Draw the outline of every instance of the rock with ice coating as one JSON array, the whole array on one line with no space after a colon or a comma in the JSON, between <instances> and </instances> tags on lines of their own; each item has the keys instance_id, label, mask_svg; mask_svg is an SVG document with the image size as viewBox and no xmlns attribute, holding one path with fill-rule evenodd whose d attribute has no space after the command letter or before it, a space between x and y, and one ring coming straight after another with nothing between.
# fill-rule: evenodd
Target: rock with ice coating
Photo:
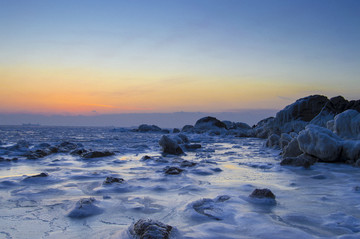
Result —
<instances>
[{"instance_id":1,"label":"rock with ice coating","mask_svg":"<svg viewBox=\"0 0 360 239\"><path fill-rule=\"evenodd\" d=\"M130 226L129 230L130 234L136 238L143 239L166 239L170 238L171 233L173 229L173 227L171 226L155 220L149 219L139 219L136 223L131 226Z\"/></svg>"},{"instance_id":2,"label":"rock with ice coating","mask_svg":"<svg viewBox=\"0 0 360 239\"><path fill-rule=\"evenodd\" d=\"M272 192L272 191L266 188L262 189L255 189L249 196L249 197L258 198L266 198L275 199L275 195Z\"/></svg>"},{"instance_id":3,"label":"rock with ice coating","mask_svg":"<svg viewBox=\"0 0 360 239\"><path fill-rule=\"evenodd\" d=\"M275 148L279 148L280 136L276 134L272 134L271 137L270 135L266 142L266 146L268 147Z\"/></svg>"},{"instance_id":4,"label":"rock with ice coating","mask_svg":"<svg viewBox=\"0 0 360 239\"><path fill-rule=\"evenodd\" d=\"M360 140L360 114L358 111L354 110L347 110L335 116L334 121L333 129L335 133L339 136L344 139L353 139Z\"/></svg>"},{"instance_id":5,"label":"rock with ice coating","mask_svg":"<svg viewBox=\"0 0 360 239\"><path fill-rule=\"evenodd\" d=\"M231 198L230 197L226 195L222 195L215 198L216 199L205 198L198 200L189 204L190 208L192 208L198 213L207 217L211 219L217 220L221 220L224 219L224 213L222 209L222 203L223 203Z\"/></svg>"},{"instance_id":6,"label":"rock with ice coating","mask_svg":"<svg viewBox=\"0 0 360 239\"><path fill-rule=\"evenodd\" d=\"M82 218L91 216L95 215L100 214L104 211L100 208L95 205L97 203L95 199L96 198L83 198L78 201L73 209L69 212L68 217L75 218Z\"/></svg>"},{"instance_id":7,"label":"rock with ice coating","mask_svg":"<svg viewBox=\"0 0 360 239\"><path fill-rule=\"evenodd\" d=\"M160 147L161 146L163 153L179 155L184 153L177 141L178 139L178 137L174 138L171 137L166 135L163 135L160 140L159 143Z\"/></svg>"},{"instance_id":8,"label":"rock with ice coating","mask_svg":"<svg viewBox=\"0 0 360 239\"><path fill-rule=\"evenodd\" d=\"M288 157L295 157L301 155L303 153L300 149L299 145L298 140L297 138L293 138L288 144L286 147L284 147L282 156L285 158Z\"/></svg>"},{"instance_id":9,"label":"rock with ice coating","mask_svg":"<svg viewBox=\"0 0 360 239\"><path fill-rule=\"evenodd\" d=\"M345 162L352 164L356 162L360 157L360 140L344 140L342 146L341 159L344 163Z\"/></svg>"},{"instance_id":10,"label":"rock with ice coating","mask_svg":"<svg viewBox=\"0 0 360 239\"><path fill-rule=\"evenodd\" d=\"M71 142L65 141L61 143L57 146L59 150L59 152L69 152L74 150L78 148L79 145Z\"/></svg>"},{"instance_id":11,"label":"rock with ice coating","mask_svg":"<svg viewBox=\"0 0 360 239\"><path fill-rule=\"evenodd\" d=\"M293 138L288 134L286 133L282 133L279 140L279 145L281 149L283 149L291 142Z\"/></svg>"},{"instance_id":12,"label":"rock with ice coating","mask_svg":"<svg viewBox=\"0 0 360 239\"><path fill-rule=\"evenodd\" d=\"M194 126L190 125L187 125L183 126L183 127L181 131L182 132L190 133L194 133L195 131L195 130Z\"/></svg>"},{"instance_id":13,"label":"rock with ice coating","mask_svg":"<svg viewBox=\"0 0 360 239\"><path fill-rule=\"evenodd\" d=\"M301 151L309 155L311 155L323 161L328 162L332 162L339 161L339 157L342 149L342 139L333 133L329 130L325 128L309 124L305 130L301 131L297 139L298 139L299 147Z\"/></svg>"}]
</instances>

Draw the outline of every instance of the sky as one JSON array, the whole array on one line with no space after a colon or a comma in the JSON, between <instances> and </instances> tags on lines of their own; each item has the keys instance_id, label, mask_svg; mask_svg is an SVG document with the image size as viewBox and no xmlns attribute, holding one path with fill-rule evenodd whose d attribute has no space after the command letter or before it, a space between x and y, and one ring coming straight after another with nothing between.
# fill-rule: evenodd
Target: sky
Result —
<instances>
[{"instance_id":1,"label":"sky","mask_svg":"<svg viewBox=\"0 0 360 239\"><path fill-rule=\"evenodd\" d=\"M251 109L281 109L299 98L313 94L323 94L329 97L341 95L350 100L360 98L360 1L354 0L192 0L82 0L13 0L0 0L0 114L26 113L52 115L92 115L130 113L213 112L232 112Z\"/></svg>"}]
</instances>

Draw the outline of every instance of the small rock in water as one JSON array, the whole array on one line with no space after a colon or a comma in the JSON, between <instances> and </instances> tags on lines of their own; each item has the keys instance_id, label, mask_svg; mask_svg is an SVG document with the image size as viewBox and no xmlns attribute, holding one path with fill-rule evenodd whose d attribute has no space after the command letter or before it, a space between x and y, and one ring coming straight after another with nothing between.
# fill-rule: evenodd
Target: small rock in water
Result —
<instances>
[{"instance_id":1,"label":"small rock in water","mask_svg":"<svg viewBox=\"0 0 360 239\"><path fill-rule=\"evenodd\" d=\"M91 151L89 152L88 152L82 155L83 158L97 158L110 156L114 155L114 153L109 151Z\"/></svg>"},{"instance_id":2,"label":"small rock in water","mask_svg":"<svg viewBox=\"0 0 360 239\"><path fill-rule=\"evenodd\" d=\"M181 173L182 171L183 173L183 170L179 168L175 167L167 167L163 170L165 170L165 174L173 175L177 175Z\"/></svg>"},{"instance_id":3,"label":"small rock in water","mask_svg":"<svg viewBox=\"0 0 360 239\"><path fill-rule=\"evenodd\" d=\"M130 234L131 234L137 238L142 239L168 239L170 236L172 229L173 231L173 226L167 225L161 222L150 219L139 219L136 223L129 228Z\"/></svg>"},{"instance_id":4,"label":"small rock in water","mask_svg":"<svg viewBox=\"0 0 360 239\"><path fill-rule=\"evenodd\" d=\"M178 128L174 128L173 131L173 133L180 133L180 130Z\"/></svg>"},{"instance_id":5,"label":"small rock in water","mask_svg":"<svg viewBox=\"0 0 360 239\"><path fill-rule=\"evenodd\" d=\"M81 148L80 149L76 149L70 152L71 155L82 155L88 152L88 150Z\"/></svg>"},{"instance_id":6,"label":"small rock in water","mask_svg":"<svg viewBox=\"0 0 360 239\"><path fill-rule=\"evenodd\" d=\"M75 218L82 218L99 214L103 212L103 210L95 205L94 205L96 202L95 198L82 198L84 199L80 199L76 204L75 207L68 215L68 217Z\"/></svg>"},{"instance_id":7,"label":"small rock in water","mask_svg":"<svg viewBox=\"0 0 360 239\"><path fill-rule=\"evenodd\" d=\"M48 173L46 173L42 172L42 173L35 175L27 177L26 179L32 178L47 177L49 176Z\"/></svg>"},{"instance_id":8,"label":"small rock in water","mask_svg":"<svg viewBox=\"0 0 360 239\"><path fill-rule=\"evenodd\" d=\"M147 155L144 156L140 159L144 161L151 159L151 157Z\"/></svg>"},{"instance_id":9,"label":"small rock in water","mask_svg":"<svg viewBox=\"0 0 360 239\"><path fill-rule=\"evenodd\" d=\"M275 199L275 196L269 189L265 188L266 189L255 189L249 196L249 197L258 198L266 198Z\"/></svg>"},{"instance_id":10,"label":"small rock in water","mask_svg":"<svg viewBox=\"0 0 360 239\"><path fill-rule=\"evenodd\" d=\"M103 183L104 184L120 183L124 183L126 181L122 178L111 177L107 177Z\"/></svg>"}]
</instances>

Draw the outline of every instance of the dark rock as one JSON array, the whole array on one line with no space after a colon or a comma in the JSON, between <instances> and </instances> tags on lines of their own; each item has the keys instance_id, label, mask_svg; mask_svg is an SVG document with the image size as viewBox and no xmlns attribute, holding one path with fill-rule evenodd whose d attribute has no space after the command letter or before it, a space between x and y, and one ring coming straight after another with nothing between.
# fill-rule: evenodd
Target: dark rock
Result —
<instances>
[{"instance_id":1,"label":"dark rock","mask_svg":"<svg viewBox=\"0 0 360 239\"><path fill-rule=\"evenodd\" d=\"M210 130L214 127L220 128L227 129L226 125L224 123L217 119L213 117L208 116L200 119L195 123L194 127L198 129L201 129Z\"/></svg>"},{"instance_id":2,"label":"dark rock","mask_svg":"<svg viewBox=\"0 0 360 239\"><path fill-rule=\"evenodd\" d=\"M82 155L83 158L97 158L111 156L115 154L114 152L106 151L91 151L89 152L88 152Z\"/></svg>"},{"instance_id":3,"label":"dark rock","mask_svg":"<svg viewBox=\"0 0 360 239\"><path fill-rule=\"evenodd\" d=\"M190 125L186 125L182 128L181 132L184 132L193 133L195 129L194 130L194 126Z\"/></svg>"},{"instance_id":4,"label":"dark rock","mask_svg":"<svg viewBox=\"0 0 360 239\"><path fill-rule=\"evenodd\" d=\"M180 130L178 128L174 128L172 132L175 133L180 133Z\"/></svg>"},{"instance_id":5,"label":"dark rock","mask_svg":"<svg viewBox=\"0 0 360 239\"><path fill-rule=\"evenodd\" d=\"M302 154L302 155L295 157L287 157L283 159L280 163L281 166L292 166L308 168L317 162L317 159L309 155Z\"/></svg>"},{"instance_id":6,"label":"dark rock","mask_svg":"<svg viewBox=\"0 0 360 239\"><path fill-rule=\"evenodd\" d=\"M144 156L140 159L144 161L145 161L153 158L147 155Z\"/></svg>"},{"instance_id":7,"label":"dark rock","mask_svg":"<svg viewBox=\"0 0 360 239\"><path fill-rule=\"evenodd\" d=\"M26 179L35 178L44 177L48 177L49 176L48 173L46 173L42 172L42 173L35 175L27 177L26 178Z\"/></svg>"},{"instance_id":8,"label":"dark rock","mask_svg":"<svg viewBox=\"0 0 360 239\"><path fill-rule=\"evenodd\" d=\"M177 175L182 173L183 171L183 170L177 167L168 167L164 168L164 170L165 174L172 175Z\"/></svg>"},{"instance_id":9,"label":"dark rock","mask_svg":"<svg viewBox=\"0 0 360 239\"><path fill-rule=\"evenodd\" d=\"M76 149L70 152L71 155L79 155L79 156L84 154L88 152L88 150L81 148L77 149Z\"/></svg>"},{"instance_id":10,"label":"dark rock","mask_svg":"<svg viewBox=\"0 0 360 239\"><path fill-rule=\"evenodd\" d=\"M268 147L275 148L279 148L280 146L280 136L276 134L271 134L273 135L270 135L266 142L266 146Z\"/></svg>"},{"instance_id":11,"label":"dark rock","mask_svg":"<svg viewBox=\"0 0 360 239\"><path fill-rule=\"evenodd\" d=\"M122 178L111 177L107 177L103 183L104 184L120 183L124 183L126 181Z\"/></svg>"},{"instance_id":12,"label":"dark rock","mask_svg":"<svg viewBox=\"0 0 360 239\"><path fill-rule=\"evenodd\" d=\"M171 154L179 155L184 153L182 149L179 145L175 139L168 137L170 136L163 135L160 140L159 143L160 147L161 146L164 153Z\"/></svg>"},{"instance_id":13,"label":"dark rock","mask_svg":"<svg viewBox=\"0 0 360 239\"><path fill-rule=\"evenodd\" d=\"M284 157L282 158L292 157L296 157L302 154L303 153L300 148L298 142L297 138L293 138L283 150L282 156Z\"/></svg>"},{"instance_id":14,"label":"dark rock","mask_svg":"<svg viewBox=\"0 0 360 239\"><path fill-rule=\"evenodd\" d=\"M258 198L266 198L275 199L275 196L269 189L265 188L266 189L255 189L249 196L249 197Z\"/></svg>"},{"instance_id":15,"label":"dark rock","mask_svg":"<svg viewBox=\"0 0 360 239\"><path fill-rule=\"evenodd\" d=\"M155 125L151 125L143 124L139 126L137 130L139 132L161 132L162 130L161 128Z\"/></svg>"},{"instance_id":16,"label":"dark rock","mask_svg":"<svg viewBox=\"0 0 360 239\"><path fill-rule=\"evenodd\" d=\"M186 160L183 160L185 161L181 162L180 166L183 167L193 167L197 165L197 163Z\"/></svg>"},{"instance_id":17,"label":"dark rock","mask_svg":"<svg viewBox=\"0 0 360 239\"><path fill-rule=\"evenodd\" d=\"M129 232L135 237L141 239L168 239L173 229L173 227L169 225L167 225L161 222L149 219L140 219L133 225L129 228Z\"/></svg>"},{"instance_id":18,"label":"dark rock","mask_svg":"<svg viewBox=\"0 0 360 239\"><path fill-rule=\"evenodd\" d=\"M0 157L0 162L11 162L16 161L19 159L17 158L6 158Z\"/></svg>"}]
</instances>

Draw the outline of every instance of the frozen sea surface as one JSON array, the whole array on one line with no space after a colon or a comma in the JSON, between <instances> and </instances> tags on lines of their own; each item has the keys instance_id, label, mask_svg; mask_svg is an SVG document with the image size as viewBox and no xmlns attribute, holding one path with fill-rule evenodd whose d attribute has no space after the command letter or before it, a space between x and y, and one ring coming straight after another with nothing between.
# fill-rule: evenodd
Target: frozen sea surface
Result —
<instances>
[{"instance_id":1,"label":"frozen sea surface","mask_svg":"<svg viewBox=\"0 0 360 239\"><path fill-rule=\"evenodd\" d=\"M279 151L263 148L264 140L249 138L236 138L229 136L187 135L193 143L201 143L202 147L183 156L162 156L158 142L162 134L156 133L138 133L109 128L51 127L9 127L1 126L0 131L0 157L7 157L8 152L3 149L25 139L33 146L45 142L53 145L66 141L83 144L87 149L116 151L116 155L102 158L85 159L65 153L52 154L43 158L32 160L20 157L17 161L0 161L0 238L131 238L127 230L131 224L142 218L158 220L175 228L171 238L342 238L360 238L360 169L347 165L318 163L308 169L279 166ZM255 188L269 188L276 196L276 201L248 197ZM173 166L181 168L183 172L177 175L165 175L164 168ZM108 176L123 178L125 183L102 184ZM47 177L28 177L47 172ZM147 160L141 160L144 155L152 156ZM79 207L80 199L85 199L84 203ZM192 165L184 160L196 163Z\"/></svg>"}]
</instances>

